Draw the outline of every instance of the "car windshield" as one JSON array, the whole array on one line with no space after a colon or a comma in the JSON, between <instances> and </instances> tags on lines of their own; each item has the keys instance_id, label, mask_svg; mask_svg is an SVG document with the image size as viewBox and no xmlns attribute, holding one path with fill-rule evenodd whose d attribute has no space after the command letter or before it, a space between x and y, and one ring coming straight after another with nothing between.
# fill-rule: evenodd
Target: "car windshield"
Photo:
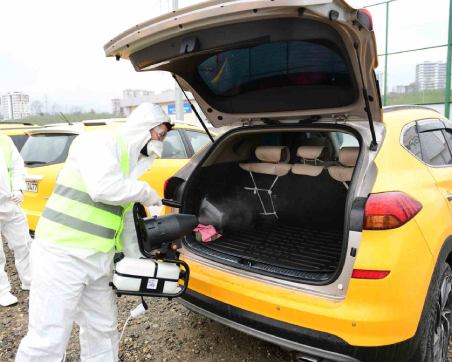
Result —
<instances>
[{"instance_id":1,"label":"car windshield","mask_svg":"<svg viewBox=\"0 0 452 362\"><path fill-rule=\"evenodd\" d=\"M207 144L211 143L210 139L207 134L195 131L191 131L187 130L185 133L193 149L194 153L196 153L201 149Z\"/></svg>"},{"instance_id":2,"label":"car windshield","mask_svg":"<svg viewBox=\"0 0 452 362\"><path fill-rule=\"evenodd\" d=\"M41 134L30 136L29 138L25 143L21 151L21 154L24 160L25 165L29 167L36 167L64 162L67 157L69 148L76 135L72 134Z\"/></svg>"},{"instance_id":3,"label":"car windshield","mask_svg":"<svg viewBox=\"0 0 452 362\"><path fill-rule=\"evenodd\" d=\"M21 151L22 148L28 138L28 135L24 134L19 134L21 135L12 135L10 136L18 151Z\"/></svg>"}]
</instances>

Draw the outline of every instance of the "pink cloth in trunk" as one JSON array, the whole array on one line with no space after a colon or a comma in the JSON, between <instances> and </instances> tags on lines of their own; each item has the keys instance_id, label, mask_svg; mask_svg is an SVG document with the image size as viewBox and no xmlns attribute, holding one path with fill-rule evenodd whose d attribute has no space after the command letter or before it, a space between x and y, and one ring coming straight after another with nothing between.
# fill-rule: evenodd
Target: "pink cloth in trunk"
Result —
<instances>
[{"instance_id":1,"label":"pink cloth in trunk","mask_svg":"<svg viewBox=\"0 0 452 362\"><path fill-rule=\"evenodd\" d=\"M200 233L202 241L207 242L211 241L212 237L218 238L222 236L221 234L217 233L216 229L211 225L207 225L199 224L193 231Z\"/></svg>"}]
</instances>

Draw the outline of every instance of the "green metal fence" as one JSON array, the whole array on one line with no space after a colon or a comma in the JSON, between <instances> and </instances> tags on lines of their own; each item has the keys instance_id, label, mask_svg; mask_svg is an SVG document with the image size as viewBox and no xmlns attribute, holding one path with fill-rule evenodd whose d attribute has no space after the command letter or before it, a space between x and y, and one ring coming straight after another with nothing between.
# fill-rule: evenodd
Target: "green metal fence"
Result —
<instances>
[{"instance_id":1,"label":"green metal fence","mask_svg":"<svg viewBox=\"0 0 452 362\"><path fill-rule=\"evenodd\" d=\"M367 1L367 8L373 16L379 59L379 66L376 72L380 85L384 105L403 104L415 104L428 105L442 112L446 117L450 118L451 73L452 51L452 0L432 0L428 1L414 0L389 0L377 2Z\"/></svg>"}]
</instances>

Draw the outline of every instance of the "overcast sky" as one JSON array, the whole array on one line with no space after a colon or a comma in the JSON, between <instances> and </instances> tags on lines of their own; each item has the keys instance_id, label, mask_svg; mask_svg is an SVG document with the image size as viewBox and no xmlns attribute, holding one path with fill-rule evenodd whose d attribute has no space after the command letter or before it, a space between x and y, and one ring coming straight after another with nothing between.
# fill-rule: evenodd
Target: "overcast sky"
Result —
<instances>
[{"instance_id":1,"label":"overcast sky","mask_svg":"<svg viewBox=\"0 0 452 362\"><path fill-rule=\"evenodd\" d=\"M53 103L68 104L68 112L71 106L81 106L87 110L93 108L99 111L111 111L111 98L121 98L123 89L131 88L161 90L173 87L173 83L168 76L152 73L137 73L128 61L116 61L105 56L103 46L108 40L136 24L147 20L169 10L167 0L135 0L131 1L119 0L79 0L75 1L41 0L4 0L1 6L0 35L0 94L11 91L22 91L31 95L31 101L38 99L44 103L46 96L49 109ZM196 1L178 0L182 7Z\"/></svg>"},{"instance_id":2,"label":"overcast sky","mask_svg":"<svg viewBox=\"0 0 452 362\"><path fill-rule=\"evenodd\" d=\"M54 102L67 107L62 111L69 111L74 106L80 106L87 110L93 108L97 111L111 111L111 98L121 98L123 89L146 89L158 91L174 87L169 75L148 72L136 73L129 62L124 60L117 62L112 58L105 58L103 46L108 40L136 24L168 11L171 0L81 0L75 1L41 0L4 0L1 7L0 36L0 94L11 91L22 91L29 94L32 100L47 101L49 111ZM429 12L425 12L425 0L401 0L391 4L391 17L398 27L391 32L389 51L402 48L420 47L447 43L447 20L449 0L429 0ZM445 60L445 49L433 49L428 52L392 57L393 74L387 77L391 85L406 84L414 80L414 63L426 60ZM384 52L384 6L368 8L373 14L380 54ZM348 1L355 6L368 5L379 1ZM178 0L181 7L197 2L196 0Z\"/></svg>"}]
</instances>

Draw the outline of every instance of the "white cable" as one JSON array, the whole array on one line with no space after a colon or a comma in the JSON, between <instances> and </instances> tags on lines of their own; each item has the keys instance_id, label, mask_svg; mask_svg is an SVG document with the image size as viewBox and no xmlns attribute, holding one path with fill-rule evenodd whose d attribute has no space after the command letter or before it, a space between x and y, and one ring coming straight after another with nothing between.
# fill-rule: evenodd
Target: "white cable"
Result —
<instances>
[{"instance_id":1,"label":"white cable","mask_svg":"<svg viewBox=\"0 0 452 362\"><path fill-rule=\"evenodd\" d=\"M119 342L121 342L121 341L127 325L131 318L135 318L145 313L148 308L148 307L143 298L142 297L142 302L133 309L130 311L130 315L129 316L124 324L120 337Z\"/></svg>"},{"instance_id":2,"label":"white cable","mask_svg":"<svg viewBox=\"0 0 452 362\"><path fill-rule=\"evenodd\" d=\"M129 316L126 321L123 327L120 337L119 342L121 342L125 329L129 321L132 317L132 315L129 315Z\"/></svg>"}]
</instances>

